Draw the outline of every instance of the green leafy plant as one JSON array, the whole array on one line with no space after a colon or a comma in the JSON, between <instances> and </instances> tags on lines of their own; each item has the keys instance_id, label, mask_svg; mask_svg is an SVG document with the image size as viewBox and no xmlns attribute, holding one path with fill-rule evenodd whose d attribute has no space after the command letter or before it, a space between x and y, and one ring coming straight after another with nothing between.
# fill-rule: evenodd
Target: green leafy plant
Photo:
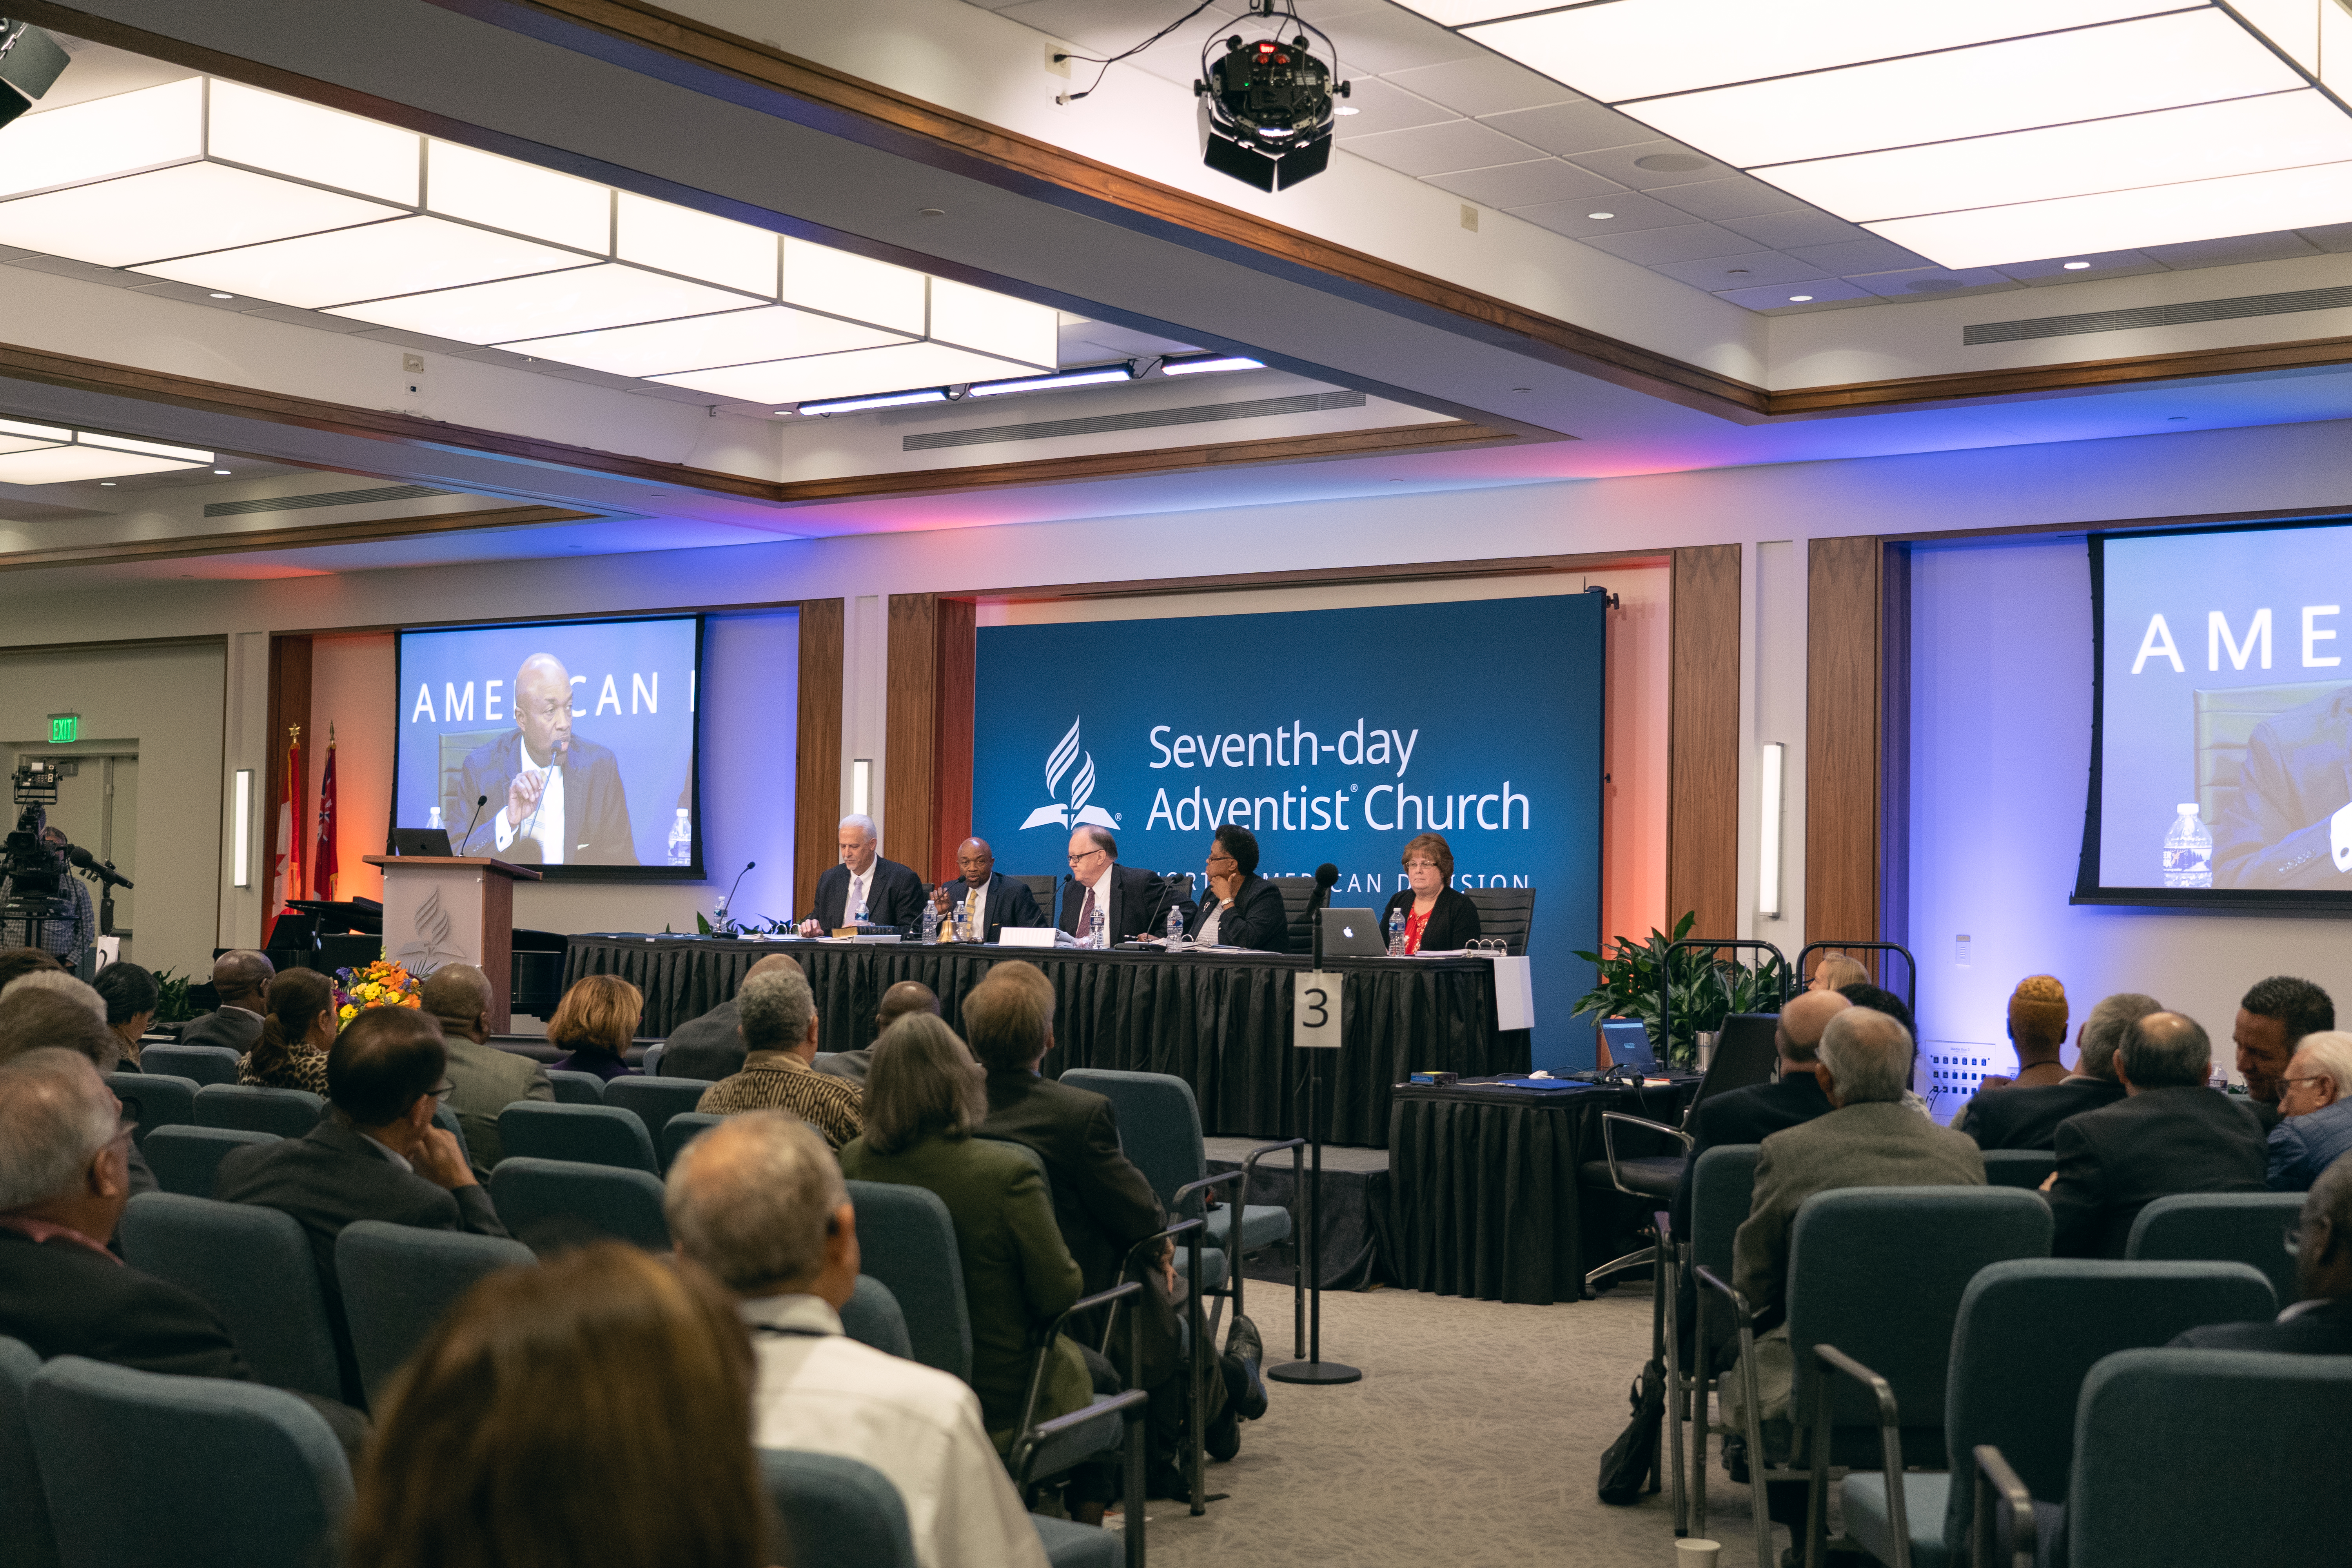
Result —
<instances>
[{"instance_id":1,"label":"green leafy plant","mask_svg":"<svg viewBox=\"0 0 2352 1568\"><path fill-rule=\"evenodd\" d=\"M194 1016L188 1000L190 977L177 974L173 970L168 968L156 973L159 994L156 1014L156 1022L182 1022L191 1020Z\"/></svg>"},{"instance_id":2,"label":"green leafy plant","mask_svg":"<svg viewBox=\"0 0 2352 1568\"><path fill-rule=\"evenodd\" d=\"M1778 1010L1782 984L1780 962L1769 956L1754 966L1695 946L1667 954L1671 943L1687 938L1696 921L1695 910L1676 921L1670 936L1653 928L1645 942L1617 936L1608 955L1579 951L1576 956L1596 966L1596 987L1574 1004L1572 1011L1577 1017L1640 1017L1664 1061L1688 1067L1696 1060L1698 1034L1718 1030L1727 1016L1736 1013ZM1661 975L1672 998L1673 1038L1666 1039L1661 1006Z\"/></svg>"}]
</instances>

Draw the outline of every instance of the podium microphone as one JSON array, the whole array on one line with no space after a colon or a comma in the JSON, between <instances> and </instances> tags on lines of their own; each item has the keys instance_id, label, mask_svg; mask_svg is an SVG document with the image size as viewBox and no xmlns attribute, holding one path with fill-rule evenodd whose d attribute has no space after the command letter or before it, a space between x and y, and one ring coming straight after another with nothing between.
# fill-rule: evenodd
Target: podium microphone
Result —
<instances>
[{"instance_id":1,"label":"podium microphone","mask_svg":"<svg viewBox=\"0 0 2352 1568\"><path fill-rule=\"evenodd\" d=\"M458 839L455 853L462 854L466 844L469 841L472 831L478 819L479 813L488 799L486 793L478 796L477 804L473 814L470 817L464 835Z\"/></svg>"}]
</instances>

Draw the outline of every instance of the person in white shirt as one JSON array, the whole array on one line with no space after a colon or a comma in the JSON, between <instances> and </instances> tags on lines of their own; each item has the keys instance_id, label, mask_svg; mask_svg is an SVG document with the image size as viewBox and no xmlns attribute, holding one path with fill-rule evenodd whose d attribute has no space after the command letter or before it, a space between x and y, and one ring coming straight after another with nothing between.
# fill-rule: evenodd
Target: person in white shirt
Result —
<instances>
[{"instance_id":1,"label":"person in white shirt","mask_svg":"<svg viewBox=\"0 0 2352 1568\"><path fill-rule=\"evenodd\" d=\"M829 1453L863 1461L889 1478L904 1500L919 1568L1047 1568L1044 1546L982 1424L978 1396L959 1378L845 1338L837 1313L854 1291L861 1263L854 1215L837 1163L819 1134L788 1112L767 1110L736 1115L696 1138L677 1156L667 1177L665 1213L677 1249L728 1284L754 1341L759 1364L754 1397L754 1441L760 1447Z\"/></svg>"},{"instance_id":2,"label":"person in white shirt","mask_svg":"<svg viewBox=\"0 0 2352 1568\"><path fill-rule=\"evenodd\" d=\"M838 930L845 924L874 924L908 934L919 931L922 908L929 896L920 879L910 868L881 857L878 826L863 813L843 816L836 834L841 860L820 876L815 890L815 913L800 925L801 935L814 936Z\"/></svg>"}]
</instances>

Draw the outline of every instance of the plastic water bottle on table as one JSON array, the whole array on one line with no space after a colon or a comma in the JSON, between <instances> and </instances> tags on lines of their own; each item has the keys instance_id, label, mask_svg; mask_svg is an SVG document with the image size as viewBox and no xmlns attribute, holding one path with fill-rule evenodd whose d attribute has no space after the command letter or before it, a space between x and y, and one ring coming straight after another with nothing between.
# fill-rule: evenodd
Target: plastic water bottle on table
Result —
<instances>
[{"instance_id":1,"label":"plastic water bottle on table","mask_svg":"<svg viewBox=\"0 0 2352 1568\"><path fill-rule=\"evenodd\" d=\"M1098 902L1092 910L1089 924L1088 945L1097 949L1108 948L1107 921L1106 911Z\"/></svg>"},{"instance_id":2,"label":"plastic water bottle on table","mask_svg":"<svg viewBox=\"0 0 2352 1568\"><path fill-rule=\"evenodd\" d=\"M667 837L667 860L671 867L687 867L692 864L692 832L688 807L676 809L675 819Z\"/></svg>"},{"instance_id":3,"label":"plastic water bottle on table","mask_svg":"<svg viewBox=\"0 0 2352 1568\"><path fill-rule=\"evenodd\" d=\"M1392 957L1404 956L1405 940L1405 921L1402 910L1391 910L1388 921L1387 941L1388 954Z\"/></svg>"},{"instance_id":4,"label":"plastic water bottle on table","mask_svg":"<svg viewBox=\"0 0 2352 1568\"><path fill-rule=\"evenodd\" d=\"M935 944L939 942L940 920L940 915L936 904L927 896L923 908L922 923L922 940L925 944Z\"/></svg>"},{"instance_id":5,"label":"plastic water bottle on table","mask_svg":"<svg viewBox=\"0 0 2352 1568\"><path fill-rule=\"evenodd\" d=\"M1168 946L1172 949L1181 946L1183 940L1183 921L1181 909L1171 903L1167 911L1165 926L1165 936Z\"/></svg>"},{"instance_id":6,"label":"plastic water bottle on table","mask_svg":"<svg viewBox=\"0 0 2352 1568\"><path fill-rule=\"evenodd\" d=\"M2164 840L2162 857L2163 886L2168 889L2209 889L2213 886L2210 861L2213 845L2210 832L2200 819L2198 803L2190 802L2177 805L2178 816L2168 828Z\"/></svg>"}]
</instances>

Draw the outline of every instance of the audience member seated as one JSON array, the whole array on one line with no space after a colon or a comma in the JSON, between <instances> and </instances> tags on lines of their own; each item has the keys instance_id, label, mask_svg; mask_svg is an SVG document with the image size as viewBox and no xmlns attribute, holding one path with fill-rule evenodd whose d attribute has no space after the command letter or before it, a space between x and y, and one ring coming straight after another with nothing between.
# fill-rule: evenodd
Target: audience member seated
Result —
<instances>
[{"instance_id":1,"label":"audience member seated","mask_svg":"<svg viewBox=\"0 0 2352 1568\"><path fill-rule=\"evenodd\" d=\"M2011 1087L2049 1087L2063 1082L2067 1074L2061 1059L2069 1016L2068 1003L2062 982L2052 975L2032 975L2020 982L2009 1001L2006 1030L2018 1056L2020 1069L2014 1077L1987 1075L1980 1083L1982 1091Z\"/></svg>"},{"instance_id":2,"label":"audience member seated","mask_svg":"<svg viewBox=\"0 0 2352 1568\"><path fill-rule=\"evenodd\" d=\"M324 1096L328 1093L328 1054L336 1038L340 1019L331 979L317 971L294 968L275 978L269 989L268 1008L259 1037L237 1063L237 1082L249 1086L300 1089Z\"/></svg>"},{"instance_id":3,"label":"audience member seated","mask_svg":"<svg viewBox=\"0 0 2352 1568\"><path fill-rule=\"evenodd\" d=\"M44 1360L70 1354L159 1373L250 1381L253 1375L215 1310L184 1289L131 1268L106 1247L131 1193L129 1166L134 1125L87 1058L74 1051L39 1047L0 1065L0 1334L21 1341ZM313 1400L355 1458L366 1432L365 1418L345 1405Z\"/></svg>"},{"instance_id":4,"label":"audience member seated","mask_svg":"<svg viewBox=\"0 0 2352 1568\"><path fill-rule=\"evenodd\" d=\"M2143 1016L2126 1030L2113 1062L2128 1098L2101 1109L2082 1112L2058 1124L2054 1136L2055 1170L2043 1187L2054 1213L2053 1256L2122 1258L2134 1218L2153 1199L2174 1193L2263 1191L2266 1158L2262 1125L2246 1104L2206 1088L2211 1066L2210 1040L2201 1026L2179 1013L2159 1012Z\"/></svg>"},{"instance_id":5,"label":"audience member seated","mask_svg":"<svg viewBox=\"0 0 2352 1568\"><path fill-rule=\"evenodd\" d=\"M2310 1187L2295 1228L2287 1234L2297 1258L2298 1300L2285 1307L2273 1322L2211 1325L2187 1331L2170 1342L2174 1347L2352 1356L2352 1158L2339 1157L2326 1168Z\"/></svg>"},{"instance_id":6,"label":"audience member seated","mask_svg":"<svg viewBox=\"0 0 2352 1568\"><path fill-rule=\"evenodd\" d=\"M2352 1033L2320 1031L2303 1037L2281 1082L2281 1121L2269 1132L2267 1184L2273 1191L2305 1191L2345 1153L2352 1151Z\"/></svg>"},{"instance_id":7,"label":"audience member seated","mask_svg":"<svg viewBox=\"0 0 2352 1568\"><path fill-rule=\"evenodd\" d=\"M939 1018L919 1012L902 1017L877 1041L865 1102L866 1132L840 1152L841 1169L851 1179L920 1186L940 1197L954 1223L972 1333L972 1377L991 1441L1003 1453L1016 1436L1038 1335L1082 1294L1082 1274L1060 1237L1043 1174L1025 1153L971 1136L987 1115L983 1077L961 1039ZM1057 1338L1051 1351L1035 1418L1042 1422L1089 1404L1094 1381L1076 1342Z\"/></svg>"},{"instance_id":8,"label":"audience member seated","mask_svg":"<svg viewBox=\"0 0 2352 1568\"><path fill-rule=\"evenodd\" d=\"M180 1035L181 1045L223 1047L244 1055L261 1037L269 991L275 977L274 964L264 953L250 950L236 950L221 954L214 963L210 982L218 997L217 1009L193 1021Z\"/></svg>"},{"instance_id":9,"label":"audience member seated","mask_svg":"<svg viewBox=\"0 0 2352 1568\"><path fill-rule=\"evenodd\" d=\"M1864 981L1837 988L1853 1007L1881 1012L1894 1019L1913 1040L1910 1067L1905 1072L1906 1087L1902 1097L1904 1103L1916 1113L1933 1121L1933 1109L1923 1096L1907 1086L1916 1079L1916 1025L1908 1005L1897 994Z\"/></svg>"},{"instance_id":10,"label":"audience member seated","mask_svg":"<svg viewBox=\"0 0 2352 1568\"><path fill-rule=\"evenodd\" d=\"M898 982L886 989L877 1012L874 1038L877 1039L900 1017L919 1011L940 1016L941 1009L938 996L927 984L912 980ZM872 1047L827 1054L815 1064L817 1070L863 1085L870 1071Z\"/></svg>"},{"instance_id":11,"label":"audience member seated","mask_svg":"<svg viewBox=\"0 0 2352 1568\"><path fill-rule=\"evenodd\" d=\"M2114 1056L2124 1032L2138 1019L2162 1010L2160 1003L2145 994L2124 993L2099 1001L2077 1034L2077 1068L2056 1084L2013 1088L1975 1097L1954 1125L1975 1139L1981 1149L2053 1150L2057 1125L2070 1117L2124 1100L2124 1087L2114 1078Z\"/></svg>"},{"instance_id":12,"label":"audience member seated","mask_svg":"<svg viewBox=\"0 0 2352 1568\"><path fill-rule=\"evenodd\" d=\"M731 997L703 1015L677 1025L668 1035L659 1065L661 1076L703 1079L714 1082L742 1069L745 1052L738 1026L740 1023L738 997ZM802 966L790 955L772 953L757 960L742 977L746 984L752 976L787 968L798 973Z\"/></svg>"},{"instance_id":13,"label":"audience member seated","mask_svg":"<svg viewBox=\"0 0 2352 1568\"><path fill-rule=\"evenodd\" d=\"M590 975L573 984L562 1000L545 1032L549 1044L565 1048L569 1054L551 1064L553 1069L591 1073L605 1080L639 1072L626 1064L625 1057L642 1016L643 994L634 984L611 975Z\"/></svg>"},{"instance_id":14,"label":"audience member seated","mask_svg":"<svg viewBox=\"0 0 2352 1568\"><path fill-rule=\"evenodd\" d=\"M554 1101L554 1090L545 1068L530 1058L488 1045L489 1010L495 996L488 977L475 965L450 963L436 970L425 982L420 997L422 1010L436 1018L442 1028L447 1081L454 1087L447 1102L457 1118L473 1162L481 1170L493 1169L502 1157L497 1118L506 1106L522 1100Z\"/></svg>"},{"instance_id":15,"label":"audience member seated","mask_svg":"<svg viewBox=\"0 0 2352 1568\"><path fill-rule=\"evenodd\" d=\"M0 990L5 990L8 984L24 974L40 970L63 972L65 967L57 956L42 948L20 947L0 948Z\"/></svg>"},{"instance_id":16,"label":"audience member seated","mask_svg":"<svg viewBox=\"0 0 2352 1568\"><path fill-rule=\"evenodd\" d=\"M1816 1069L1818 1043L1830 1020L1853 1005L1835 991L1810 990L1790 999L1776 1023L1777 1075L1772 1080L1715 1095L1700 1104L1691 1128L1693 1142L1683 1180L1676 1190L1672 1213L1678 1236L1687 1232L1692 1198L1691 1173L1705 1152L1718 1145L1759 1143L1773 1133L1820 1118L1832 1109Z\"/></svg>"},{"instance_id":17,"label":"audience member seated","mask_svg":"<svg viewBox=\"0 0 2352 1568\"><path fill-rule=\"evenodd\" d=\"M728 1115L756 1110L787 1110L814 1126L833 1149L839 1150L865 1131L860 1086L840 1078L817 1073L810 1065L815 1054L821 1027L811 989L797 967L748 976L738 995L740 1029L747 1052L743 1068L704 1091L696 1107L702 1113Z\"/></svg>"},{"instance_id":18,"label":"audience member seated","mask_svg":"<svg viewBox=\"0 0 2352 1568\"><path fill-rule=\"evenodd\" d=\"M452 1134L432 1121L446 1084L446 1056L438 1023L419 1009L365 1009L336 1038L328 1061L329 1111L304 1137L232 1150L221 1160L215 1197L280 1209L300 1223L310 1237L327 1302L347 1393L360 1386L334 1265L336 1239L346 1226L364 1218L418 1227L504 1237L507 1233Z\"/></svg>"},{"instance_id":19,"label":"audience member seated","mask_svg":"<svg viewBox=\"0 0 2352 1568\"><path fill-rule=\"evenodd\" d=\"M37 1049L64 1048L84 1058L100 1073L110 1071L120 1048L120 1037L105 1026L81 998L46 989L23 990L0 1000L0 1064ZM127 1152L131 1194L157 1191L160 1185L135 1143Z\"/></svg>"},{"instance_id":20,"label":"audience member seated","mask_svg":"<svg viewBox=\"0 0 2352 1568\"><path fill-rule=\"evenodd\" d=\"M108 1018L105 1000L89 984L64 970L37 970L19 976L0 987L0 1000L5 1000L9 995L45 991L67 997L84 1006L102 1023Z\"/></svg>"},{"instance_id":21,"label":"audience member seated","mask_svg":"<svg viewBox=\"0 0 2352 1568\"><path fill-rule=\"evenodd\" d=\"M751 1437L751 1352L729 1295L696 1266L608 1241L481 1280L445 1318L385 1394L375 1438L355 1477L356 1494L341 1563L351 1568L749 1568L801 1559L768 1539L769 1509Z\"/></svg>"},{"instance_id":22,"label":"audience member seated","mask_svg":"<svg viewBox=\"0 0 2352 1568\"><path fill-rule=\"evenodd\" d=\"M119 961L99 971L92 984L107 1006L106 1021L121 1041L121 1056L116 1070L140 1071L141 1039L153 1023L160 1001L160 987L152 973L135 963Z\"/></svg>"},{"instance_id":23,"label":"audience member seated","mask_svg":"<svg viewBox=\"0 0 2352 1568\"><path fill-rule=\"evenodd\" d=\"M2273 975L2256 984L2242 999L2233 1029L2237 1069L2244 1080L2252 1107L2266 1132L2279 1122L2279 1083L2301 1038L2311 1033L2334 1030L2336 1024L2332 1000L2326 991L2305 979Z\"/></svg>"},{"instance_id":24,"label":"audience member seated","mask_svg":"<svg viewBox=\"0 0 2352 1568\"><path fill-rule=\"evenodd\" d=\"M1806 990L1815 992L1843 992L1848 986L1871 984L1871 977L1867 967L1859 961L1843 952L1827 952L1819 960Z\"/></svg>"},{"instance_id":25,"label":"audience member seated","mask_svg":"<svg viewBox=\"0 0 2352 1568\"><path fill-rule=\"evenodd\" d=\"M688 1144L668 1173L665 1213L678 1251L719 1278L739 1297L738 1310L754 1336L753 1438L758 1447L831 1453L869 1463L890 1479L904 1500L920 1568L983 1564L1045 1568L1043 1547L983 1426L979 1401L970 1387L952 1375L856 1342L844 1335L838 1312L852 1296L861 1267L855 1217L835 1159L814 1129L782 1110L753 1110L734 1118Z\"/></svg>"}]
</instances>

